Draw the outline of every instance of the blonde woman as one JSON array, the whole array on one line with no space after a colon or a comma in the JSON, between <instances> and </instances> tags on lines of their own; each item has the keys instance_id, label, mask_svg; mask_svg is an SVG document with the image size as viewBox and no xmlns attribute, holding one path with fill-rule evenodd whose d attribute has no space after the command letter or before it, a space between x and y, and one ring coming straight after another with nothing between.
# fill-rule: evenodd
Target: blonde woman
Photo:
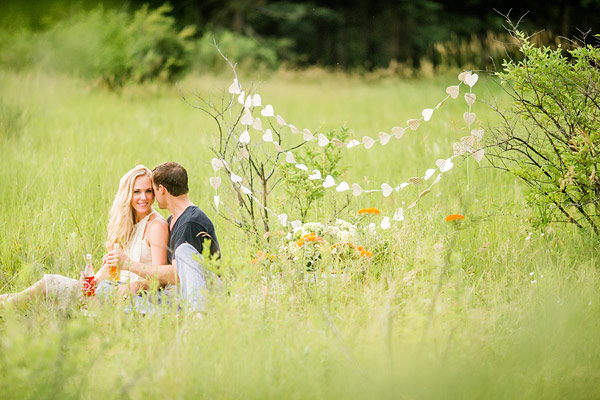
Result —
<instances>
[{"instance_id":1,"label":"blonde woman","mask_svg":"<svg viewBox=\"0 0 600 400\"><path fill-rule=\"evenodd\" d=\"M167 263L167 249L169 233L167 222L152 207L154 196L151 171L143 165L138 165L128 172L121 178L118 190L110 211L106 244L107 250L111 251L116 243L120 244L129 258L142 264L153 265L163 265ZM67 307L82 296L82 281L54 274L47 274L40 280L28 288L19 293L0 295L0 304L5 302L20 303L42 298L54 300L62 307ZM146 287L146 280L128 271L121 271L120 282L117 290L122 295L133 294ZM107 260L108 254L103 257L103 265L96 273L95 282L98 283L109 278Z\"/></svg>"}]
</instances>

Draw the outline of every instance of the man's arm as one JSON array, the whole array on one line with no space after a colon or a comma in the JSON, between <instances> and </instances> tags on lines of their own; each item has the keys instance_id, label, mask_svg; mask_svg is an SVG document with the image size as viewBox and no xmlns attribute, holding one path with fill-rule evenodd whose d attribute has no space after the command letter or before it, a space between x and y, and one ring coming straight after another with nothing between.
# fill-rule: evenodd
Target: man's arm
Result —
<instances>
[{"instance_id":1,"label":"man's arm","mask_svg":"<svg viewBox=\"0 0 600 400\"><path fill-rule=\"evenodd\" d=\"M160 286L164 286L168 284L179 284L176 266L171 264L152 266L130 261L123 264L122 269L130 271L146 279L157 279Z\"/></svg>"}]
</instances>

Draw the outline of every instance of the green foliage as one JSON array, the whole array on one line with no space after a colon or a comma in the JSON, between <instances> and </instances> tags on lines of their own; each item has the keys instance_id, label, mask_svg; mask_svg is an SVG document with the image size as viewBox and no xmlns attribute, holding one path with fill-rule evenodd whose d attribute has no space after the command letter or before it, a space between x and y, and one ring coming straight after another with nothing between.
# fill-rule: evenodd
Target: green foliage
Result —
<instances>
[{"instance_id":1,"label":"green foliage","mask_svg":"<svg viewBox=\"0 0 600 400\"><path fill-rule=\"evenodd\" d=\"M278 165L282 175L284 188L287 200L287 207L292 210L305 222L307 214L314 202L323 198L325 191L320 180L306 180L306 172L296 168L294 164L283 161ZM319 172L323 178L330 174L335 180L343 173L346 168L339 165L342 157L342 151L334 146L317 147L315 146L302 146L295 153L297 162L309 166L320 166ZM335 138L344 143L349 136L347 127L339 130L331 130L325 135L330 141Z\"/></svg>"},{"instance_id":2,"label":"green foliage","mask_svg":"<svg viewBox=\"0 0 600 400\"><path fill-rule=\"evenodd\" d=\"M536 46L523 33L515 31L523 57L522 61L511 60L504 63L504 70L497 74L512 100L509 105L498 109L505 122L496 132L492 160L498 166L509 170L528 184L532 190L528 202L540 210L539 215L543 221L561 220L592 228L596 234L600 236L600 179L597 175L600 161L600 48L589 45L576 46L572 49L565 51L560 46L556 49Z\"/></svg>"},{"instance_id":3,"label":"green foliage","mask_svg":"<svg viewBox=\"0 0 600 400\"><path fill-rule=\"evenodd\" d=\"M4 43L8 46L0 52L0 63L15 68L23 67L29 63L39 65L46 69L74 74L86 78L97 79L111 87L118 87L129 82L143 82L149 80L171 81L179 76L189 65L189 56L191 49L190 37L194 34L194 28L186 28L180 31L176 29L174 18L167 16L172 7L165 5L152 10L145 6L138 10L132 15L123 11L99 7L91 11L80 12L69 18L58 22L47 31L34 35L21 30L15 34L3 33L0 37L0 43Z\"/></svg>"},{"instance_id":4,"label":"green foliage","mask_svg":"<svg viewBox=\"0 0 600 400\"><path fill-rule=\"evenodd\" d=\"M260 42L245 35L237 34L227 30L221 30L215 31L207 30L196 43L194 52L193 61L195 66L201 69L217 72L223 70L223 60L215 48L215 43L226 56L236 62L238 68L242 71L250 69L265 69L272 70L278 68L280 64L278 53L284 51L289 46L289 41L285 39L277 39Z\"/></svg>"}]
</instances>

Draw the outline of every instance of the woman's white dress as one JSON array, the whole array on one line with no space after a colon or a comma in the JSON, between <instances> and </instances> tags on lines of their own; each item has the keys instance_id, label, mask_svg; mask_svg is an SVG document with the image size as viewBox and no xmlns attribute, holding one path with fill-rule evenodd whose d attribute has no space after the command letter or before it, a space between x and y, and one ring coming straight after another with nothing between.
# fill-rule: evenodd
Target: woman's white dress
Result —
<instances>
[{"instance_id":1,"label":"woman's white dress","mask_svg":"<svg viewBox=\"0 0 600 400\"><path fill-rule=\"evenodd\" d=\"M46 294L46 298L57 301L61 306L66 307L73 301L83 297L81 283L81 281L56 274L47 274L42 278L45 282ZM150 216L156 212L156 210L134 225L130 238L126 247L125 252L132 261L148 265L152 265L152 256L151 249L144 239L144 235ZM142 278L130 271L121 270L119 281L125 283L136 281ZM162 217L158 215L153 221Z\"/></svg>"}]
</instances>

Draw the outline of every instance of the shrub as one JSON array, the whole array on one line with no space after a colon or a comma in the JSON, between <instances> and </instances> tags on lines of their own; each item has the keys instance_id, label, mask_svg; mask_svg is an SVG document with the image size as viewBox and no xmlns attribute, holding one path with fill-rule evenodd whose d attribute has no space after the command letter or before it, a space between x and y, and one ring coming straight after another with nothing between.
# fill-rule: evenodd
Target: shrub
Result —
<instances>
[{"instance_id":1,"label":"shrub","mask_svg":"<svg viewBox=\"0 0 600 400\"><path fill-rule=\"evenodd\" d=\"M556 49L533 45L529 37L515 28L512 33L519 40L523 61L508 60L503 63L504 70L497 74L511 100L510 104L496 108L504 122L499 128L495 129L493 146L488 152L492 165L511 171L530 186L529 204L535 206L538 222L562 221L573 223L580 227L590 227L600 237L600 181L598 167L600 159L600 48L583 44L574 44L572 49L565 51L560 45Z\"/></svg>"},{"instance_id":2,"label":"shrub","mask_svg":"<svg viewBox=\"0 0 600 400\"><path fill-rule=\"evenodd\" d=\"M249 68L256 69L263 68L273 70L279 66L280 62L278 51L282 51L290 44L284 39L273 40L263 43L259 43L255 40L246 36L236 34L226 30L216 31L207 30L202 36L196 44L194 62L199 68L215 71L223 70L223 60L219 53L215 50L215 41L221 50L227 57L236 61L238 69L244 70Z\"/></svg>"},{"instance_id":3,"label":"shrub","mask_svg":"<svg viewBox=\"0 0 600 400\"><path fill-rule=\"evenodd\" d=\"M75 74L87 78L98 79L111 87L117 87L129 82L141 82L154 79L169 81L174 79L189 66L191 46L190 36L194 35L194 29L189 27L177 32L174 18L167 16L171 9L167 4L152 10L145 6L138 10L132 15L124 11L116 10L106 10L100 7L88 12L81 12L70 18L59 22L48 30L39 34L29 36L22 34L0 35L0 41L9 45L0 54L0 60L4 65L23 66L28 60L47 69ZM23 38L30 40L33 44L25 47ZM14 65L16 57L22 65Z\"/></svg>"}]
</instances>

